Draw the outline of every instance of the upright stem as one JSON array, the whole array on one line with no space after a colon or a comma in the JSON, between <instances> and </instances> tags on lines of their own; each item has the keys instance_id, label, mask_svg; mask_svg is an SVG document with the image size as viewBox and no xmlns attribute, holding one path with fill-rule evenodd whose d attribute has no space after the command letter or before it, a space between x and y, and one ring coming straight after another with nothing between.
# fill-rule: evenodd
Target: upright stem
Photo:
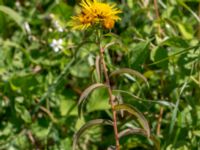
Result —
<instances>
[{"instance_id":1,"label":"upright stem","mask_svg":"<svg viewBox=\"0 0 200 150\"><path fill-rule=\"evenodd\" d=\"M198 39L200 39L200 22L198 25ZM198 16L200 19L200 3L199 1L198 8Z\"/></svg>"},{"instance_id":2,"label":"upright stem","mask_svg":"<svg viewBox=\"0 0 200 150\"><path fill-rule=\"evenodd\" d=\"M154 0L154 7L156 14L156 18L159 19L160 19L160 17L159 13L157 0ZM160 37L162 32L160 24L160 22L158 25L158 33Z\"/></svg>"},{"instance_id":3,"label":"upright stem","mask_svg":"<svg viewBox=\"0 0 200 150\"><path fill-rule=\"evenodd\" d=\"M116 145L116 150L120 150L120 147L118 135L117 122L116 111L114 109L115 104L114 103L114 99L113 97L111 88L110 83L109 77L107 71L107 69L104 58L104 49L99 43L100 47L100 60L102 65L103 71L105 77L106 83L108 87L109 96L109 100L111 105L113 118L113 125L115 137Z\"/></svg>"}]
</instances>

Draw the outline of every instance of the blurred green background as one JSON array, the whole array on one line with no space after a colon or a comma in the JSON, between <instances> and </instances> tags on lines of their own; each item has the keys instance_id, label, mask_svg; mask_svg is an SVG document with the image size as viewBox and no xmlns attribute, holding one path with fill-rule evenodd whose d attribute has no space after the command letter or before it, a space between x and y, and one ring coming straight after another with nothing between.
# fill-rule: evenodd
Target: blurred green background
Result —
<instances>
[{"instance_id":1,"label":"blurred green background","mask_svg":"<svg viewBox=\"0 0 200 150\"><path fill-rule=\"evenodd\" d=\"M87 32L79 31L74 31L67 25L71 17L81 10L77 1L71 0L0 0L0 120L0 150L27 150L31 149L44 150L70 150L72 146L73 134L87 121L97 118L111 118L111 115L107 92L103 89L96 90L89 96L83 117L78 119L77 100L84 89L96 81L95 68L95 58L98 53L98 47L91 42L95 40L95 33L91 30ZM116 96L123 101L136 107L145 115L150 125L152 135L156 136L162 150L196 150L200 148L200 42L200 0L157 0L159 16L156 16L154 0L107 0L107 2L115 2L123 12L120 16L122 21L116 23L112 33L104 39L103 43L116 42L120 43L110 47L105 55L109 72L119 68L131 68L140 72L148 79L150 87L130 76L121 76L117 79L112 77L112 87L121 91L115 91ZM114 135L112 127L106 126L99 126L88 130L80 137L78 147L82 150L106 150L110 145L114 145ZM152 150L156 147L150 140L140 135L130 135L119 140L123 150ZM119 117L119 131L127 127L138 127L137 123L131 116ZM125 91L141 98L139 100L125 93Z\"/></svg>"}]
</instances>

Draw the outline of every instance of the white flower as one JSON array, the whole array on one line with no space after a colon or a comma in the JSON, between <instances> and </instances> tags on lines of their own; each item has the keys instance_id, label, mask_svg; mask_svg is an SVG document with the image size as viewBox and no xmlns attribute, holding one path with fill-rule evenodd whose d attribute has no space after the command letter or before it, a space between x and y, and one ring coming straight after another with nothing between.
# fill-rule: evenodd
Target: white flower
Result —
<instances>
[{"instance_id":1,"label":"white flower","mask_svg":"<svg viewBox=\"0 0 200 150\"><path fill-rule=\"evenodd\" d=\"M55 27L58 31L59 32L64 32L64 30L57 20L54 22L53 21L54 29Z\"/></svg>"},{"instance_id":2,"label":"white flower","mask_svg":"<svg viewBox=\"0 0 200 150\"><path fill-rule=\"evenodd\" d=\"M63 49L62 43L63 45L63 40L61 39L55 40L57 39L53 39L52 43L50 45L56 53L57 52L58 52Z\"/></svg>"}]
</instances>

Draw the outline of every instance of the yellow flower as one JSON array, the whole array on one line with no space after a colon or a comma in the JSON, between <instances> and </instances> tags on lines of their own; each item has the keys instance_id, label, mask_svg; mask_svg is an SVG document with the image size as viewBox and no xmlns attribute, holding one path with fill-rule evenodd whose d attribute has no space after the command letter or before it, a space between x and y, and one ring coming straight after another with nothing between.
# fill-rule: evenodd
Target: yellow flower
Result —
<instances>
[{"instance_id":1,"label":"yellow flower","mask_svg":"<svg viewBox=\"0 0 200 150\"><path fill-rule=\"evenodd\" d=\"M82 30L87 29L87 28L96 24L100 24L101 25L107 29L111 29L113 28L116 21L120 20L120 17L116 15L122 12L119 9L115 8L115 4L109 4L103 3L99 0L82 0L82 1L80 4L82 8L81 13L74 17L72 17L71 25L72 25L74 29L78 29Z\"/></svg>"}]
</instances>

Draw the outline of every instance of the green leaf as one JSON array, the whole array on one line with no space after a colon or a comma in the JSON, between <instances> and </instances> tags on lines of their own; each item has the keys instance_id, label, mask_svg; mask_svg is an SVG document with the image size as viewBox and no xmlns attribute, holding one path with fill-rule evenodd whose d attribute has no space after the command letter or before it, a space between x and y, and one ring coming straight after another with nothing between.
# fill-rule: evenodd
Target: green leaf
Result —
<instances>
[{"instance_id":1,"label":"green leaf","mask_svg":"<svg viewBox=\"0 0 200 150\"><path fill-rule=\"evenodd\" d=\"M135 70L127 68L121 68L123 69L119 69L114 71L110 74L110 77L115 75L127 73L135 77L137 77L141 79L149 86L148 82L145 76L142 75L142 74Z\"/></svg>"},{"instance_id":2,"label":"green leaf","mask_svg":"<svg viewBox=\"0 0 200 150\"><path fill-rule=\"evenodd\" d=\"M87 108L87 112L91 112L99 110L106 110L110 109L109 98L107 89L103 88L99 88L101 89L95 89L97 90L93 91L88 101Z\"/></svg>"},{"instance_id":3,"label":"green leaf","mask_svg":"<svg viewBox=\"0 0 200 150\"><path fill-rule=\"evenodd\" d=\"M195 130L192 132L195 136L200 137L200 130Z\"/></svg>"},{"instance_id":4,"label":"green leaf","mask_svg":"<svg viewBox=\"0 0 200 150\"><path fill-rule=\"evenodd\" d=\"M90 76L90 73L91 69L89 65L85 62L80 62L82 63L78 63L71 67L70 69L70 73L74 76L81 78L85 78Z\"/></svg>"},{"instance_id":5,"label":"green leaf","mask_svg":"<svg viewBox=\"0 0 200 150\"><path fill-rule=\"evenodd\" d=\"M157 47L153 49L151 53L151 59L155 64L156 62L157 66L165 69L169 66L168 65L169 60L165 58L168 58L168 54L167 49L166 49L162 47ZM164 59L165 59L164 61L160 61Z\"/></svg>"},{"instance_id":6,"label":"green leaf","mask_svg":"<svg viewBox=\"0 0 200 150\"><path fill-rule=\"evenodd\" d=\"M17 13L17 12L10 8L5 6L0 5L0 11L1 11L9 16L20 26L23 31L25 31L23 25L24 18Z\"/></svg>"},{"instance_id":7,"label":"green leaf","mask_svg":"<svg viewBox=\"0 0 200 150\"><path fill-rule=\"evenodd\" d=\"M185 48L189 46L188 42L181 37L169 37L169 38L162 42L161 45L165 45L175 47Z\"/></svg>"},{"instance_id":8,"label":"green leaf","mask_svg":"<svg viewBox=\"0 0 200 150\"><path fill-rule=\"evenodd\" d=\"M133 100L139 100L143 102L152 103L156 103L164 106L171 107L169 108L175 107L175 104L171 102L163 100L153 100L141 98L127 91L121 90L111 90L114 92L127 94L131 96L132 98L133 96Z\"/></svg>"},{"instance_id":9,"label":"green leaf","mask_svg":"<svg viewBox=\"0 0 200 150\"><path fill-rule=\"evenodd\" d=\"M146 42L142 42L136 45L132 48L131 49L130 53L128 53L129 61L129 65L130 63L131 67L136 68L141 66L139 65L142 65L145 61L147 57L149 44L149 41L144 41Z\"/></svg>"},{"instance_id":10,"label":"green leaf","mask_svg":"<svg viewBox=\"0 0 200 150\"><path fill-rule=\"evenodd\" d=\"M94 119L96 120L92 120L88 122L84 125L74 134L73 141L73 149L71 150L75 150L76 148L76 147L78 140L85 130L86 130L94 126L99 125L111 125L112 127L113 123L111 120L99 119Z\"/></svg>"},{"instance_id":11,"label":"green leaf","mask_svg":"<svg viewBox=\"0 0 200 150\"><path fill-rule=\"evenodd\" d=\"M118 104L120 105L115 105L114 108L114 110L125 110L136 117L141 125L145 130L148 137L150 137L150 130L148 122L141 112L139 111L134 107L130 105L124 104Z\"/></svg>"},{"instance_id":12,"label":"green leaf","mask_svg":"<svg viewBox=\"0 0 200 150\"><path fill-rule=\"evenodd\" d=\"M77 113L77 109L76 102L69 99L61 99L60 104L60 112L62 116L66 116L71 115L69 116L73 115L71 116L77 116L78 114Z\"/></svg>"},{"instance_id":13,"label":"green leaf","mask_svg":"<svg viewBox=\"0 0 200 150\"><path fill-rule=\"evenodd\" d=\"M16 111L20 116L26 123L31 123L31 116L28 110L23 106L17 103L15 105L15 109Z\"/></svg>"},{"instance_id":14,"label":"green leaf","mask_svg":"<svg viewBox=\"0 0 200 150\"><path fill-rule=\"evenodd\" d=\"M178 23L177 24L177 25L181 33L185 39L192 39L193 37L193 35L188 31L187 30L186 26L182 25L184 24Z\"/></svg>"}]
</instances>

